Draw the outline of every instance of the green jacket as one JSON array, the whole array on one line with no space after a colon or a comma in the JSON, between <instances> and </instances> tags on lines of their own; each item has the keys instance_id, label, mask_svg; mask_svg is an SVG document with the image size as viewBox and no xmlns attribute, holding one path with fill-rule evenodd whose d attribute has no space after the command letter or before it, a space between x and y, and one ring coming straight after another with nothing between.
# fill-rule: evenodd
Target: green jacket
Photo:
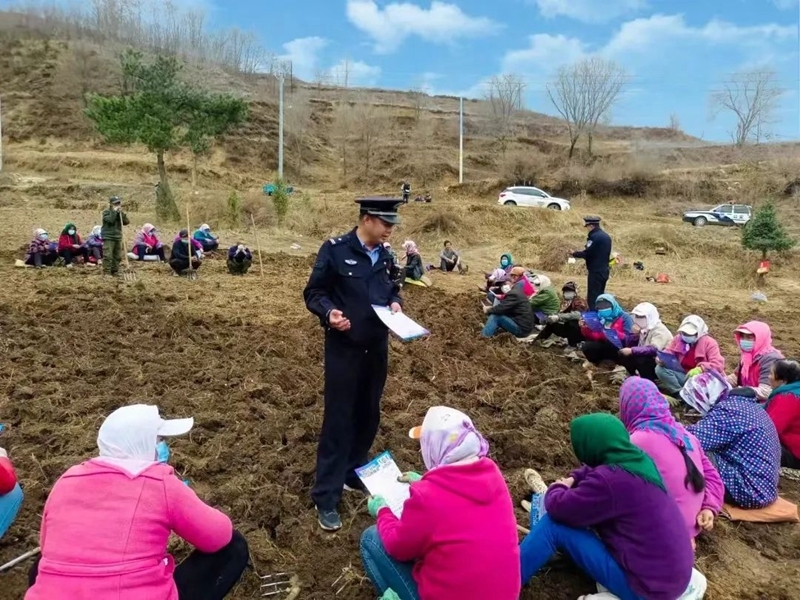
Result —
<instances>
[{"instance_id":1,"label":"green jacket","mask_svg":"<svg viewBox=\"0 0 800 600\"><path fill-rule=\"evenodd\" d=\"M556 290L551 286L541 290L532 297L530 301L531 306L534 312L541 312L547 315L557 314L559 312L561 303Z\"/></svg>"},{"instance_id":2,"label":"green jacket","mask_svg":"<svg viewBox=\"0 0 800 600\"><path fill-rule=\"evenodd\" d=\"M111 208L103 210L102 217L102 228L101 235L104 240L122 241L122 225L129 225L129 221L126 214L122 211L118 212ZM122 220L120 224L120 215Z\"/></svg>"}]
</instances>

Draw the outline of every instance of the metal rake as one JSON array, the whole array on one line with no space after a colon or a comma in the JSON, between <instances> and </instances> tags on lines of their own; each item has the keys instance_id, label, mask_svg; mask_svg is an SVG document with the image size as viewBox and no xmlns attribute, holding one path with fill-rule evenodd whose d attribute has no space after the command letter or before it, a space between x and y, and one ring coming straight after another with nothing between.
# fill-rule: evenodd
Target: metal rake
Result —
<instances>
[{"instance_id":1,"label":"metal rake","mask_svg":"<svg viewBox=\"0 0 800 600\"><path fill-rule=\"evenodd\" d=\"M261 587L262 592L261 597L269 597L281 594L289 594L285 600L292 600L298 596L300 590L299 581L296 575L290 575L287 573L275 573L277 574L265 575L260 578L262 582Z\"/></svg>"}]
</instances>

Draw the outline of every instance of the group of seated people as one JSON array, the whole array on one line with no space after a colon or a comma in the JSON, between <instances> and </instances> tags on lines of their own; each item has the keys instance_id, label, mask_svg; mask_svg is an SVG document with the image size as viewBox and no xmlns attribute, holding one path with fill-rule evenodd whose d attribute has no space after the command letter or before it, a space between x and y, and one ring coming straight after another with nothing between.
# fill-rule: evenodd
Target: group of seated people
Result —
<instances>
[{"instance_id":1,"label":"group of seated people","mask_svg":"<svg viewBox=\"0 0 800 600\"><path fill-rule=\"evenodd\" d=\"M407 240L402 244L403 254L402 264L389 242L384 243L384 247L389 251L392 256L393 262L399 273L398 283L409 283L429 287L434 284L426 273L437 268L430 264L426 265L423 261L419 248L413 240ZM463 261L459 252L454 249L450 240L445 240L444 245L439 257L439 264L438 269L445 273L456 272L463 275L468 274L469 268Z\"/></svg>"},{"instance_id":2,"label":"group of seated people","mask_svg":"<svg viewBox=\"0 0 800 600\"><path fill-rule=\"evenodd\" d=\"M146 223L136 234L129 255L132 260L145 261L168 262L176 275L183 274L192 269L196 270L200 267L205 253L213 252L219 249L219 242L217 237L213 235L209 224L202 224L190 237L187 229L183 229L173 240L169 260L167 257L165 244L159 239L156 227L150 223ZM104 255L103 249L102 226L93 227L91 234L83 241L74 223L67 223L57 241L51 241L46 230L39 228L35 229L23 264L38 268L54 266L60 258L66 267L71 268L78 264L93 266L102 264ZM244 275L252 265L252 252L240 242L228 249L227 266L231 274Z\"/></svg>"}]
</instances>

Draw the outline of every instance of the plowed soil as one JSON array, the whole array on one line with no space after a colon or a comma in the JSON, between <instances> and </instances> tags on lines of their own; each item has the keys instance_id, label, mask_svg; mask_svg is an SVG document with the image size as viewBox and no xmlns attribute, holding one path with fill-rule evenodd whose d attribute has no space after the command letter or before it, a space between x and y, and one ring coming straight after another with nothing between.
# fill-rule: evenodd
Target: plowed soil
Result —
<instances>
[{"instance_id":1,"label":"plowed soil","mask_svg":"<svg viewBox=\"0 0 800 600\"><path fill-rule=\"evenodd\" d=\"M209 261L197 283L174 278L158 267L142 267L137 284L110 282L87 270L38 272L0 267L0 420L8 426L0 441L14 461L27 495L20 517L0 544L2 563L37 545L42 507L51 486L67 468L96 454L96 432L104 416L120 405L136 402L157 403L165 416L194 416L197 424L189 437L173 442L171 463L205 500L227 512L248 539L257 574L285 571L299 575L302 599L370 599L376 596L362 572L358 552L358 536L372 521L360 496L347 496L343 503L344 530L334 536L319 531L309 497L322 412L322 334L317 322L304 309L300 293L313 259L274 255L267 260L265 277L229 278L221 261ZM520 345L508 336L485 342L478 336L483 321L476 294L450 294L436 289L407 291L407 312L432 330L431 338L405 345L393 340L381 428L373 450L391 449L402 469L422 469L420 454L406 434L431 405L448 404L468 412L490 441L492 457L501 465L516 501L523 498L522 470L536 466L551 481L576 465L568 443L568 420L586 411L616 411L616 390L601 376L592 384L579 368L553 352ZM712 534L699 542L698 567L710 578L709 600L800 598L800 534L797 525L742 525L719 521ZM591 584L572 568L544 573L524 589L523 599L567 600L592 591ZM796 324L800 310L772 311L768 318L776 333L777 343L789 355L800 353ZM751 309L725 307L703 312L716 332L725 332L754 315ZM25 565L3 575L2 598L21 598L27 583ZM259 577L248 571L233 598L258 598ZM677 303L659 307L672 327L690 307ZM782 494L796 502L800 499L800 486L782 481ZM297 279L286 281L286 269L297 273ZM175 545L178 556L187 549Z\"/></svg>"}]
</instances>

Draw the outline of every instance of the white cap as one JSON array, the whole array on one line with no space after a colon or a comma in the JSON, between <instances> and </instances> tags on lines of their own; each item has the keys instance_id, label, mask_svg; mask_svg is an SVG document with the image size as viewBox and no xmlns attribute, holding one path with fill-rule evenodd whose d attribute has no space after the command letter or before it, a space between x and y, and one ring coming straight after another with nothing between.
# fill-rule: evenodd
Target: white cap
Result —
<instances>
[{"instance_id":1,"label":"white cap","mask_svg":"<svg viewBox=\"0 0 800 600\"><path fill-rule=\"evenodd\" d=\"M122 427L136 429L155 430L158 437L172 437L186 434L192 429L194 422L193 417L167 420L161 418L157 405L136 404L122 407L112 412L105 420L101 426L101 432L105 429L116 429Z\"/></svg>"},{"instance_id":2,"label":"white cap","mask_svg":"<svg viewBox=\"0 0 800 600\"><path fill-rule=\"evenodd\" d=\"M423 431L434 431L439 430L446 431L455 426L459 427L463 425L464 421L472 423L468 416L460 411L449 407L441 406L434 406L428 410L421 426L413 427L409 432L409 436L413 439L420 439Z\"/></svg>"},{"instance_id":3,"label":"white cap","mask_svg":"<svg viewBox=\"0 0 800 600\"><path fill-rule=\"evenodd\" d=\"M690 322L685 322L681 324L678 330L679 333L684 333L690 336L698 335L698 329L696 325Z\"/></svg>"}]
</instances>

